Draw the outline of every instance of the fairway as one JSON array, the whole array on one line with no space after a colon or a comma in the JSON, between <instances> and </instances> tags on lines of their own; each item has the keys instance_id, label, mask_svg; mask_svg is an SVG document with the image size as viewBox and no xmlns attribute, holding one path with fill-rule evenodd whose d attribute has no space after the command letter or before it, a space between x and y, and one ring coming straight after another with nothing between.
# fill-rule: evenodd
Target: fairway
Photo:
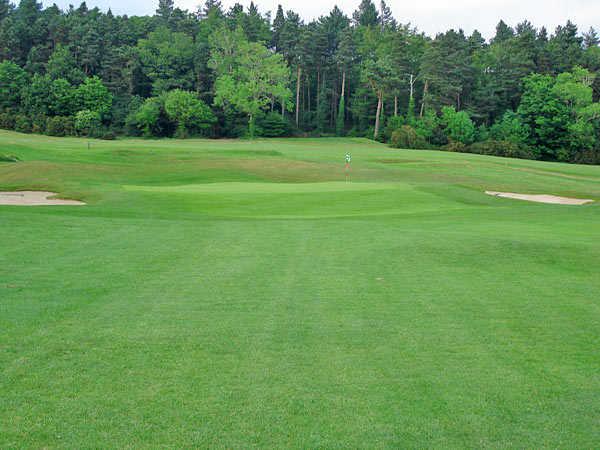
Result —
<instances>
[{"instance_id":1,"label":"fairway","mask_svg":"<svg viewBox=\"0 0 600 450\"><path fill-rule=\"evenodd\" d=\"M180 140L127 140L105 141L37 136L0 131L0 154L17 156L20 162L0 162L0 191L40 190L87 203L83 206L0 206L0 448L596 448L600 440L600 168L444 152L393 149L366 139ZM595 201L581 206L541 204L486 195L485 191L551 195ZM343 155L352 154L352 168L346 175Z\"/></svg>"}]
</instances>

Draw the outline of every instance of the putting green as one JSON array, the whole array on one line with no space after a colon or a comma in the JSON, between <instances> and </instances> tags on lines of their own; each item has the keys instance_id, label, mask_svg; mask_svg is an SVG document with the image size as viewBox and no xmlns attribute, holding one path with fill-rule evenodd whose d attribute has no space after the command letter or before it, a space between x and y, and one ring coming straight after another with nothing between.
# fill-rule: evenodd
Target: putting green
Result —
<instances>
[{"instance_id":1,"label":"putting green","mask_svg":"<svg viewBox=\"0 0 600 450\"><path fill-rule=\"evenodd\" d=\"M355 183L349 182L294 183L241 183L237 182L225 183L214 183L174 186L124 186L126 190L149 192L179 193L192 194L285 194L306 193L311 194L316 193L339 192L374 191L407 188L398 183Z\"/></svg>"},{"instance_id":2,"label":"putting green","mask_svg":"<svg viewBox=\"0 0 600 450\"><path fill-rule=\"evenodd\" d=\"M446 211L468 207L464 203L451 199L445 198L417 187L404 183L334 182L304 183L263 183L255 182L241 183L231 182L173 186L124 186L125 191L157 195L163 198L154 200L160 203L169 199L174 204L195 204L197 210L208 215L254 218L307 218L311 219L353 217L384 215L395 215Z\"/></svg>"}]
</instances>

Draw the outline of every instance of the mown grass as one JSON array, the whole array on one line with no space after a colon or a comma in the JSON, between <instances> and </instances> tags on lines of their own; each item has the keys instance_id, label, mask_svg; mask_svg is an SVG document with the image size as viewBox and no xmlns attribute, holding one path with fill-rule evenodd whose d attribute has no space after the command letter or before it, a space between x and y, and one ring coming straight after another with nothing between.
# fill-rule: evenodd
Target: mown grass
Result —
<instances>
[{"instance_id":1,"label":"mown grass","mask_svg":"<svg viewBox=\"0 0 600 450\"><path fill-rule=\"evenodd\" d=\"M90 141L41 137L0 132L0 154L16 154L21 163L0 163L0 189L45 189L88 202L87 207L0 207L0 448L228 447L357 448L365 447L458 448L595 448L600 440L600 202L581 207L534 204L485 196L483 190L541 193L600 199L600 167L575 166L426 151L393 150L365 140L348 139L237 141ZM354 156L351 178L346 180L343 164L347 150Z\"/></svg>"}]
</instances>

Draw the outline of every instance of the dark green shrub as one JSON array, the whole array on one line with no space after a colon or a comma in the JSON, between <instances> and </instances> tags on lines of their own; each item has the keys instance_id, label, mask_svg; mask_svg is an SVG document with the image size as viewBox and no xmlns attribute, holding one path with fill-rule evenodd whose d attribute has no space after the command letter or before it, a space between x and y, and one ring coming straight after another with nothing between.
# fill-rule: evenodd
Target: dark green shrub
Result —
<instances>
[{"instance_id":1,"label":"dark green shrub","mask_svg":"<svg viewBox=\"0 0 600 450\"><path fill-rule=\"evenodd\" d=\"M348 131L346 135L349 137L364 137L366 136L365 131L359 129L359 128L354 127L349 131Z\"/></svg>"},{"instance_id":2,"label":"dark green shrub","mask_svg":"<svg viewBox=\"0 0 600 450\"><path fill-rule=\"evenodd\" d=\"M116 138L116 134L112 131L106 131L100 135L99 138L103 140L115 140Z\"/></svg>"},{"instance_id":3,"label":"dark green shrub","mask_svg":"<svg viewBox=\"0 0 600 450\"><path fill-rule=\"evenodd\" d=\"M32 125L30 120L27 116L19 115L15 117L15 121L14 130L18 132L25 133L31 133L32 129Z\"/></svg>"},{"instance_id":4,"label":"dark green shrub","mask_svg":"<svg viewBox=\"0 0 600 450\"><path fill-rule=\"evenodd\" d=\"M487 140L482 142L475 143L469 146L466 151L479 154L524 159L536 159L539 155L534 149L524 144L508 141Z\"/></svg>"},{"instance_id":5,"label":"dark green shrub","mask_svg":"<svg viewBox=\"0 0 600 450\"><path fill-rule=\"evenodd\" d=\"M74 125L76 130L80 136L94 137L94 138L98 137L101 133L101 121L99 112L88 110L83 110L76 113L74 120Z\"/></svg>"},{"instance_id":6,"label":"dark green shrub","mask_svg":"<svg viewBox=\"0 0 600 450\"><path fill-rule=\"evenodd\" d=\"M0 129L14 130L15 122L14 115L10 113L6 112L4 113L0 113Z\"/></svg>"},{"instance_id":7,"label":"dark green shrub","mask_svg":"<svg viewBox=\"0 0 600 450\"><path fill-rule=\"evenodd\" d=\"M444 149L450 152L466 152L467 146L462 142L449 139L449 143L445 145Z\"/></svg>"},{"instance_id":8,"label":"dark green shrub","mask_svg":"<svg viewBox=\"0 0 600 450\"><path fill-rule=\"evenodd\" d=\"M392 116L387 119L387 121L384 133L386 141L390 141L392 134L403 126L405 122L403 116Z\"/></svg>"},{"instance_id":9,"label":"dark green shrub","mask_svg":"<svg viewBox=\"0 0 600 450\"><path fill-rule=\"evenodd\" d=\"M57 116L55 117L49 117L46 122L46 134L53 136L70 136L75 134L74 125L74 119L71 117L67 117Z\"/></svg>"},{"instance_id":10,"label":"dark green shrub","mask_svg":"<svg viewBox=\"0 0 600 450\"><path fill-rule=\"evenodd\" d=\"M267 114L259 121L258 126L260 130L260 135L266 137L275 137L290 136L290 128L287 121L278 113L273 112Z\"/></svg>"},{"instance_id":11,"label":"dark green shrub","mask_svg":"<svg viewBox=\"0 0 600 450\"><path fill-rule=\"evenodd\" d=\"M394 148L415 149L422 149L427 147L425 140L420 136L417 133L413 127L404 124L401 128L393 132L391 138L390 142L390 146Z\"/></svg>"},{"instance_id":12,"label":"dark green shrub","mask_svg":"<svg viewBox=\"0 0 600 450\"><path fill-rule=\"evenodd\" d=\"M38 115L33 116L31 123L32 124L31 128L31 132L34 133L38 134L42 134L46 132L46 128L47 116L45 115L40 114Z\"/></svg>"},{"instance_id":13,"label":"dark green shrub","mask_svg":"<svg viewBox=\"0 0 600 450\"><path fill-rule=\"evenodd\" d=\"M600 164L600 149L592 149L590 150L586 150L578 152L574 154L571 162L579 164L591 164L596 165Z\"/></svg>"}]
</instances>

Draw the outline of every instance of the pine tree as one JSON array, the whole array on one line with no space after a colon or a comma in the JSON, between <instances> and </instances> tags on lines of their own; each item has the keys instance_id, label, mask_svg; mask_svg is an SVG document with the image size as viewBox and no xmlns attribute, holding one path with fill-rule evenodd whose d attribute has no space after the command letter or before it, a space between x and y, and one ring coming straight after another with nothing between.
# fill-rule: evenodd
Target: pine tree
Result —
<instances>
[{"instance_id":1,"label":"pine tree","mask_svg":"<svg viewBox=\"0 0 600 450\"><path fill-rule=\"evenodd\" d=\"M82 82L85 76L83 72L77 67L77 62L70 51L66 46L59 44L53 52L46 65L46 72L50 78L54 80L59 79L65 79L72 84L78 84Z\"/></svg>"},{"instance_id":2,"label":"pine tree","mask_svg":"<svg viewBox=\"0 0 600 450\"><path fill-rule=\"evenodd\" d=\"M362 0L357 10L353 14L353 20L356 26L364 26L368 27L371 26L373 27L379 25L379 15L376 7L371 0Z\"/></svg>"},{"instance_id":3,"label":"pine tree","mask_svg":"<svg viewBox=\"0 0 600 450\"><path fill-rule=\"evenodd\" d=\"M380 139L380 130L381 120L383 113L383 103L384 97L390 86L394 85L397 73L393 65L392 58L388 55L384 55L379 57L372 57L364 60L361 69L361 78L363 82L370 87L377 98L377 108L375 118L375 122L373 139Z\"/></svg>"},{"instance_id":4,"label":"pine tree","mask_svg":"<svg viewBox=\"0 0 600 450\"><path fill-rule=\"evenodd\" d=\"M476 29L475 29L469 38L469 43L471 51L471 53L481 50L485 47L486 43L485 39L483 37L480 32Z\"/></svg>"},{"instance_id":5,"label":"pine tree","mask_svg":"<svg viewBox=\"0 0 600 450\"><path fill-rule=\"evenodd\" d=\"M496 33L494 38L492 39L491 43L497 43L505 41L513 37L514 35L514 30L510 27L502 20L498 24L496 28Z\"/></svg>"},{"instance_id":6,"label":"pine tree","mask_svg":"<svg viewBox=\"0 0 600 450\"><path fill-rule=\"evenodd\" d=\"M277 51L280 51L281 49L280 41L282 32L286 21L283 9L281 5L278 5L276 14L272 27L273 31L272 32L271 47Z\"/></svg>"},{"instance_id":7,"label":"pine tree","mask_svg":"<svg viewBox=\"0 0 600 450\"><path fill-rule=\"evenodd\" d=\"M589 27L591 28L587 32L583 34L583 39L584 37L583 44L585 49L588 49L593 47L597 47L600 43L600 39L596 31L593 27Z\"/></svg>"},{"instance_id":8,"label":"pine tree","mask_svg":"<svg viewBox=\"0 0 600 450\"><path fill-rule=\"evenodd\" d=\"M549 41L547 29L545 27L541 27L537 34L536 41L536 56L535 60L536 66L536 72L544 74L550 73L552 64L551 57L550 53L548 49L548 43Z\"/></svg>"},{"instance_id":9,"label":"pine tree","mask_svg":"<svg viewBox=\"0 0 600 450\"><path fill-rule=\"evenodd\" d=\"M285 60L292 70L293 76L296 86L296 103L295 108L296 124L299 125L300 113L300 88L302 73L302 67L304 63L304 59L299 45L303 35L303 25L299 15L292 11L287 11L284 22L279 31L277 46L277 50L282 54Z\"/></svg>"},{"instance_id":10,"label":"pine tree","mask_svg":"<svg viewBox=\"0 0 600 450\"><path fill-rule=\"evenodd\" d=\"M556 74L571 70L574 66L580 64L583 54L583 38L579 36L577 26L570 21L568 21L565 26L558 26L554 34L549 41L547 46L553 66L553 72Z\"/></svg>"},{"instance_id":11,"label":"pine tree","mask_svg":"<svg viewBox=\"0 0 600 450\"><path fill-rule=\"evenodd\" d=\"M347 73L353 62L355 57L356 51L351 29L346 29L341 34L340 42L335 57L339 69L342 73L342 82L336 122L336 134L341 137L344 133L345 127L346 107L346 103L345 99L346 95L346 89Z\"/></svg>"},{"instance_id":12,"label":"pine tree","mask_svg":"<svg viewBox=\"0 0 600 450\"><path fill-rule=\"evenodd\" d=\"M159 0L159 4L156 12L156 16L162 21L163 25L167 25L170 21L173 14L174 8L174 0Z\"/></svg>"},{"instance_id":13,"label":"pine tree","mask_svg":"<svg viewBox=\"0 0 600 450\"><path fill-rule=\"evenodd\" d=\"M386 3L385 0L380 0L380 11L379 20L381 27L382 32L388 29L395 30L396 26L397 25L390 8Z\"/></svg>"},{"instance_id":14,"label":"pine tree","mask_svg":"<svg viewBox=\"0 0 600 450\"><path fill-rule=\"evenodd\" d=\"M11 11L12 7L10 2L8 1L10 0L0 0L0 22L2 22L8 16Z\"/></svg>"},{"instance_id":15,"label":"pine tree","mask_svg":"<svg viewBox=\"0 0 600 450\"><path fill-rule=\"evenodd\" d=\"M223 15L222 4L220 0L206 0L202 8L199 8L198 11L197 16L199 20L203 20L207 18L211 14L215 13L221 16Z\"/></svg>"},{"instance_id":16,"label":"pine tree","mask_svg":"<svg viewBox=\"0 0 600 450\"><path fill-rule=\"evenodd\" d=\"M429 96L434 103L434 108L439 109L443 106L455 106L457 110L461 110L474 81L473 68L471 64L472 58L469 43L462 31L458 32L451 30L446 33L438 35L428 48L423 57L421 69L423 78L426 82Z\"/></svg>"},{"instance_id":17,"label":"pine tree","mask_svg":"<svg viewBox=\"0 0 600 450\"><path fill-rule=\"evenodd\" d=\"M259 42L268 43L271 39L271 35L269 22L261 15L253 1L252 0L248 8L248 13L243 16L243 24L242 26L246 34L247 38L250 42Z\"/></svg>"},{"instance_id":18,"label":"pine tree","mask_svg":"<svg viewBox=\"0 0 600 450\"><path fill-rule=\"evenodd\" d=\"M35 0L22 0L12 15L14 19L12 26L12 33L17 46L12 52L14 56L12 59L23 65L27 62L27 59L32 48L45 40L45 31L42 27L41 19L42 13L42 5Z\"/></svg>"}]
</instances>

